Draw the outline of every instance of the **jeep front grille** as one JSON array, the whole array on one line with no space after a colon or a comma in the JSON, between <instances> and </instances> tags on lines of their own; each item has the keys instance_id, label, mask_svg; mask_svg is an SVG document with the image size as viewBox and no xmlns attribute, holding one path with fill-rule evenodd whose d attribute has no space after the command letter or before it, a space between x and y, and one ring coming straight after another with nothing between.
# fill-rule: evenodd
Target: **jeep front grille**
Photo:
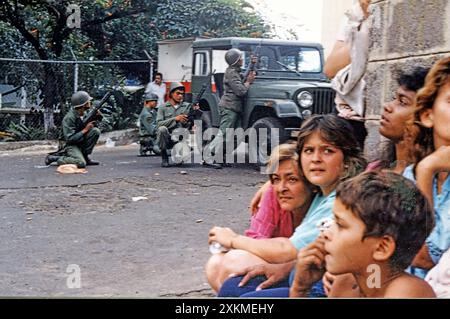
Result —
<instances>
[{"instance_id":1,"label":"jeep front grille","mask_svg":"<svg viewBox=\"0 0 450 319\"><path fill-rule=\"evenodd\" d=\"M311 89L310 91L313 95L314 99L313 110L312 109L313 114L328 114L333 112L335 103L334 104L335 94L334 90L330 89Z\"/></svg>"}]
</instances>

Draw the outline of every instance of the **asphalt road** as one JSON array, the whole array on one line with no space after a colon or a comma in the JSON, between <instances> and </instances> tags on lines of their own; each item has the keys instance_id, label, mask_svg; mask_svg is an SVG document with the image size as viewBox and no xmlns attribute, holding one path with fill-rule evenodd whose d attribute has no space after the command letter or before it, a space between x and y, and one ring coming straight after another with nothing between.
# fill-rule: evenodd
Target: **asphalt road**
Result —
<instances>
[{"instance_id":1,"label":"asphalt road","mask_svg":"<svg viewBox=\"0 0 450 319\"><path fill-rule=\"evenodd\" d=\"M44 154L15 151L0 153L0 216L1 220L0 245L0 296L153 297L212 297L213 293L206 282L203 267L209 256L207 241L208 230L214 225L224 225L241 232L249 225L248 203L256 190L267 177L243 164L237 164L231 168L216 170L195 164L162 169L159 157L136 157L138 145L110 148L96 148L93 158L102 162L100 166L88 168L88 174L60 175L54 166L43 167ZM135 202L136 197L145 197Z\"/></svg>"}]
</instances>

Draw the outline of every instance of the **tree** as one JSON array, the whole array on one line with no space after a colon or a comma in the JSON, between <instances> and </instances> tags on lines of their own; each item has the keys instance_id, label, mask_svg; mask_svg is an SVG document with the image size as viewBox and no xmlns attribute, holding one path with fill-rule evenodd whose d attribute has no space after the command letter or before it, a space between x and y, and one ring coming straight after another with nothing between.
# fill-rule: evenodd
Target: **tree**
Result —
<instances>
[{"instance_id":1,"label":"tree","mask_svg":"<svg viewBox=\"0 0 450 319\"><path fill-rule=\"evenodd\" d=\"M244 0L98 0L0 0L0 37L7 39L0 44L0 54L10 57L38 58L42 60L58 59L73 60L69 48L82 60L92 57L99 59L135 59L144 58L143 49L150 51L151 55L156 56L156 43L158 39L192 36L209 36L213 37L230 36L266 36L268 29L261 19ZM38 79L46 117L46 131L51 132L54 127L53 110L65 97L70 90L65 89L66 80L62 71L47 63L41 63L42 72ZM81 14L80 29L67 26L67 21L72 12L66 10L69 4L79 5Z\"/></svg>"},{"instance_id":2,"label":"tree","mask_svg":"<svg viewBox=\"0 0 450 319\"><path fill-rule=\"evenodd\" d=\"M171 38L195 36L224 37L230 36L253 37L262 37L268 34L269 29L261 18L245 0L186 0L182 1L176 0L163 0L158 3L155 23L161 31L164 38Z\"/></svg>"},{"instance_id":3,"label":"tree","mask_svg":"<svg viewBox=\"0 0 450 319\"><path fill-rule=\"evenodd\" d=\"M87 12L83 16L82 31L90 37L95 39L94 43L99 47L105 44L101 31L102 25L110 21L145 12L150 12L155 9L155 1L132 1L128 0L114 1L115 5L110 1L73 1L63 0L59 1L19 0L0 0L0 20L15 28L26 41L31 45L40 60L47 60L60 57L63 51L64 43L75 30L67 25L67 20L71 13L67 11L68 5L74 3L80 6L82 12ZM61 89L54 91L58 87L57 83L64 83L61 73L56 71L49 63L42 64L43 74L41 80L41 89L45 114L46 131L50 132L54 130L53 109L59 101L64 100Z\"/></svg>"}]
</instances>

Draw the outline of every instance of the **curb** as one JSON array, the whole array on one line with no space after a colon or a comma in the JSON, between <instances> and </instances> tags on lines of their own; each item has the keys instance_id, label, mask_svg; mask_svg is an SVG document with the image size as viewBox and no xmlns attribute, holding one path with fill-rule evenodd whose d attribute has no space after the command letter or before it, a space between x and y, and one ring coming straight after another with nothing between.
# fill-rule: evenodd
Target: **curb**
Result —
<instances>
[{"instance_id":1,"label":"curb","mask_svg":"<svg viewBox=\"0 0 450 319\"><path fill-rule=\"evenodd\" d=\"M18 150L22 152L27 151L31 151L35 152L44 151L48 152L55 151L58 147L59 142L56 140L37 140L33 141L7 142L0 142L0 152L9 152ZM129 129L123 130L109 132L101 134L97 145L104 145L109 141L114 142L116 146L126 145L131 144L139 140L139 134L138 129Z\"/></svg>"},{"instance_id":2,"label":"curb","mask_svg":"<svg viewBox=\"0 0 450 319\"><path fill-rule=\"evenodd\" d=\"M57 147L58 145L58 141L50 140L41 141L43 140L38 140L36 141L32 141L10 142L0 142L0 152L11 151L19 150L22 149L26 148L39 149L47 149L53 147Z\"/></svg>"}]
</instances>

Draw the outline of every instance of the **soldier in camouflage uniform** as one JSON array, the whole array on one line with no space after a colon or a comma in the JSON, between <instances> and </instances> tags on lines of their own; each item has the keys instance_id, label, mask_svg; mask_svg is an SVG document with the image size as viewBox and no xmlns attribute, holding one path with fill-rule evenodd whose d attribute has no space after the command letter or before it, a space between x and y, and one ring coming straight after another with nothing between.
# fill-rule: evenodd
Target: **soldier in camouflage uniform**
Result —
<instances>
[{"instance_id":1,"label":"soldier in camouflage uniform","mask_svg":"<svg viewBox=\"0 0 450 319\"><path fill-rule=\"evenodd\" d=\"M71 164L75 164L79 168L83 168L89 165L97 165L100 163L92 160L88 157L92 152L100 136L100 130L95 127L95 121L91 121L84 127L82 119L86 112L90 109L92 97L85 91L78 91L72 95L71 102L73 108L64 116L62 123L64 138L66 143L63 150L57 153L62 155L49 155L46 157L45 164L48 165L56 161L58 165Z\"/></svg>"},{"instance_id":2,"label":"soldier in camouflage uniform","mask_svg":"<svg viewBox=\"0 0 450 319\"><path fill-rule=\"evenodd\" d=\"M156 107L158 102L158 96L153 93L148 93L145 98L144 102L144 106L140 114L139 119L140 149L139 156L146 156L147 152L156 154L160 154L160 150L157 144L157 130L156 125L157 111Z\"/></svg>"},{"instance_id":3,"label":"soldier in camouflage uniform","mask_svg":"<svg viewBox=\"0 0 450 319\"><path fill-rule=\"evenodd\" d=\"M220 148L222 148L222 153L227 142L226 128L236 128L238 122L239 122L243 108L244 97L247 93L250 86L253 82L256 75L255 71L250 71L245 79L241 74L241 68L243 64L243 56L240 50L234 48L227 51L225 55L225 59L228 65L229 65L224 74L224 93L219 103L220 111L220 124L219 131L216 137L209 145L209 152L214 155L219 153ZM223 163L212 163L207 160L204 163L217 168L221 168L221 166L225 166L225 160L226 154L223 153Z\"/></svg>"},{"instance_id":4,"label":"soldier in camouflage uniform","mask_svg":"<svg viewBox=\"0 0 450 319\"><path fill-rule=\"evenodd\" d=\"M199 109L199 106L190 104L183 101L185 89L181 83L177 82L171 82L169 90L169 100L162 106L158 108L157 119L157 140L161 151L162 161L162 167L169 167L169 157L166 151L173 147L175 143L171 138L172 132L177 128L182 128L189 129L190 125L188 117L191 108L195 110Z\"/></svg>"}]
</instances>

